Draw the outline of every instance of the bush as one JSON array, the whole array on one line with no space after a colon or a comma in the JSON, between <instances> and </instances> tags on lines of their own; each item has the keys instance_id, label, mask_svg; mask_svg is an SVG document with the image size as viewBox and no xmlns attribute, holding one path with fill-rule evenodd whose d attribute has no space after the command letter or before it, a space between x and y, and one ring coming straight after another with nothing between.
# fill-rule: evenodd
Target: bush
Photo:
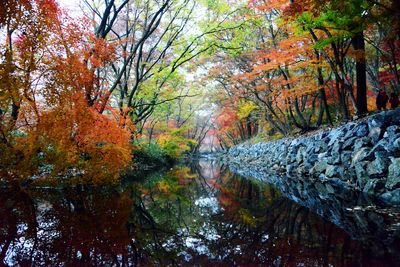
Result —
<instances>
[{"instance_id":1,"label":"bush","mask_svg":"<svg viewBox=\"0 0 400 267\"><path fill-rule=\"evenodd\" d=\"M177 159L181 157L186 153L190 151L190 148L196 145L197 143L196 141L185 137L182 134L182 129L175 129L164 133L158 136L157 140L157 144L163 149L168 156L172 158Z\"/></svg>"},{"instance_id":2,"label":"bush","mask_svg":"<svg viewBox=\"0 0 400 267\"><path fill-rule=\"evenodd\" d=\"M145 169L150 167L170 165L174 163L174 159L167 154L165 150L156 143L145 144L141 143L135 143L133 153L134 157L133 161L135 166L141 169Z\"/></svg>"}]
</instances>

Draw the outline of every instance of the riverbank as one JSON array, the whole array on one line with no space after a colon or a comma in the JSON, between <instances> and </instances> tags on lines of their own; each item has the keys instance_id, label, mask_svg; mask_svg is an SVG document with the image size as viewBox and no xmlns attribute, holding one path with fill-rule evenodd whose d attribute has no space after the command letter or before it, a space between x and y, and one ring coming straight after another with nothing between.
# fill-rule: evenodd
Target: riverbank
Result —
<instances>
[{"instance_id":1,"label":"riverbank","mask_svg":"<svg viewBox=\"0 0 400 267\"><path fill-rule=\"evenodd\" d=\"M378 113L354 122L350 122L334 129L325 130L309 136L296 138L287 138L271 142L252 144L243 144L230 148L223 160L228 164L233 171L245 175L265 180L269 177L281 177L278 179L296 179L306 183L316 184L321 192L326 193L333 192L332 185L346 188L352 190L361 191L378 198L388 204L400 205L400 109L397 109Z\"/></svg>"}]
</instances>

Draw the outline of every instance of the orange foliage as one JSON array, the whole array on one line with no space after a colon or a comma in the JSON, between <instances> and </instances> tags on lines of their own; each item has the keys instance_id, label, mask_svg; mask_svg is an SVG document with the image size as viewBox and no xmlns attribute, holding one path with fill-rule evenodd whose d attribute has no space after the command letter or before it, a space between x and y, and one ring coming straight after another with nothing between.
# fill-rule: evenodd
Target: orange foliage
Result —
<instances>
[{"instance_id":1,"label":"orange foliage","mask_svg":"<svg viewBox=\"0 0 400 267\"><path fill-rule=\"evenodd\" d=\"M18 146L23 153L25 159L34 158L37 153L43 153L43 159L41 164L52 164L52 175L65 175L74 168L78 174L84 174L80 182L97 184L116 181L120 170L128 164L131 158L129 139L129 132L119 127L117 122L108 116L100 114L92 108L87 106L86 102L81 94L74 94L66 104L44 112L39 121L36 127L31 129L26 137L19 138Z\"/></svg>"},{"instance_id":2,"label":"orange foliage","mask_svg":"<svg viewBox=\"0 0 400 267\"><path fill-rule=\"evenodd\" d=\"M313 95L321 88L318 84L318 69L323 69L327 67L327 64L322 64L320 59L316 58L314 47L310 37L306 34L297 34L298 28L287 21L277 26L282 34L275 36L270 46L262 47L257 50L244 54L245 59L249 61L249 68L242 72L232 74L230 78L232 84L235 84L234 96L239 98L242 96L257 93L259 98L263 98L263 101L268 101L282 109L295 98L307 95ZM255 6L259 12L269 12L270 9L277 9L281 11L286 8L282 1L268 1L258 4L258 1L251 1L251 5ZM225 68L218 67L218 70Z\"/></svg>"},{"instance_id":3,"label":"orange foliage","mask_svg":"<svg viewBox=\"0 0 400 267\"><path fill-rule=\"evenodd\" d=\"M6 51L5 56L1 55L0 61L6 63L0 65L0 86L1 92L0 107L2 123L0 123L0 166L6 166L1 174L13 180L25 179L34 175L60 177L76 176L79 182L96 184L115 181L121 169L126 167L131 158L130 134L134 131L134 126L127 116L127 111L116 112L108 105L110 94L106 81L100 81L96 74L98 69L104 68L116 59L114 43L97 37L90 31L89 22L84 20L77 23L63 13L54 0L28 0L19 6L10 0L6 2L14 12L6 15L11 17L9 26L13 29L12 46L5 40L0 47ZM0 28L8 21L0 19ZM14 107L14 115L10 111L11 102Z\"/></svg>"}]
</instances>

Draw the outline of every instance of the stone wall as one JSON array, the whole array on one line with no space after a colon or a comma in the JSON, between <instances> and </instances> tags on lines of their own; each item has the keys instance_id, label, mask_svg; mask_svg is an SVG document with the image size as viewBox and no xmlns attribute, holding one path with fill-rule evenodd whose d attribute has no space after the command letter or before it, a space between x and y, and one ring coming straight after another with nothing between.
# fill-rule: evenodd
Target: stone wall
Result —
<instances>
[{"instance_id":1,"label":"stone wall","mask_svg":"<svg viewBox=\"0 0 400 267\"><path fill-rule=\"evenodd\" d=\"M256 178L265 177L274 177L272 183L279 183L276 177L280 179L297 179L311 184L320 185L320 190L329 192L332 185L363 192L372 195L389 204L400 204L400 109L378 113L358 121L348 123L334 129L320 132L310 136L291 139L287 138L272 142L253 144L241 144L230 149L225 158L233 170L243 175L252 176Z\"/></svg>"}]
</instances>

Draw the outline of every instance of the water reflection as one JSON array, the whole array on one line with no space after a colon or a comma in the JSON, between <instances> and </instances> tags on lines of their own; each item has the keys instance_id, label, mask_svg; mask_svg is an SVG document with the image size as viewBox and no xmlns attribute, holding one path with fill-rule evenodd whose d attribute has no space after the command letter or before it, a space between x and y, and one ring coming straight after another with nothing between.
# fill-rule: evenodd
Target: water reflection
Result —
<instances>
[{"instance_id":1,"label":"water reflection","mask_svg":"<svg viewBox=\"0 0 400 267\"><path fill-rule=\"evenodd\" d=\"M17 191L3 190L0 195L0 258L4 265L113 265L117 266L180 265L257 265L266 264L270 266L395 266L399 249L396 244L397 236L392 236L393 244L379 242L380 237L371 232L371 236L362 241L356 241L345 231L285 197L277 190L260 182L236 176L212 161L201 161L189 167L179 167L164 173L158 173L147 176L139 182L125 182L120 188L106 188L87 191L76 189L60 191L51 190Z\"/></svg>"}]
</instances>

